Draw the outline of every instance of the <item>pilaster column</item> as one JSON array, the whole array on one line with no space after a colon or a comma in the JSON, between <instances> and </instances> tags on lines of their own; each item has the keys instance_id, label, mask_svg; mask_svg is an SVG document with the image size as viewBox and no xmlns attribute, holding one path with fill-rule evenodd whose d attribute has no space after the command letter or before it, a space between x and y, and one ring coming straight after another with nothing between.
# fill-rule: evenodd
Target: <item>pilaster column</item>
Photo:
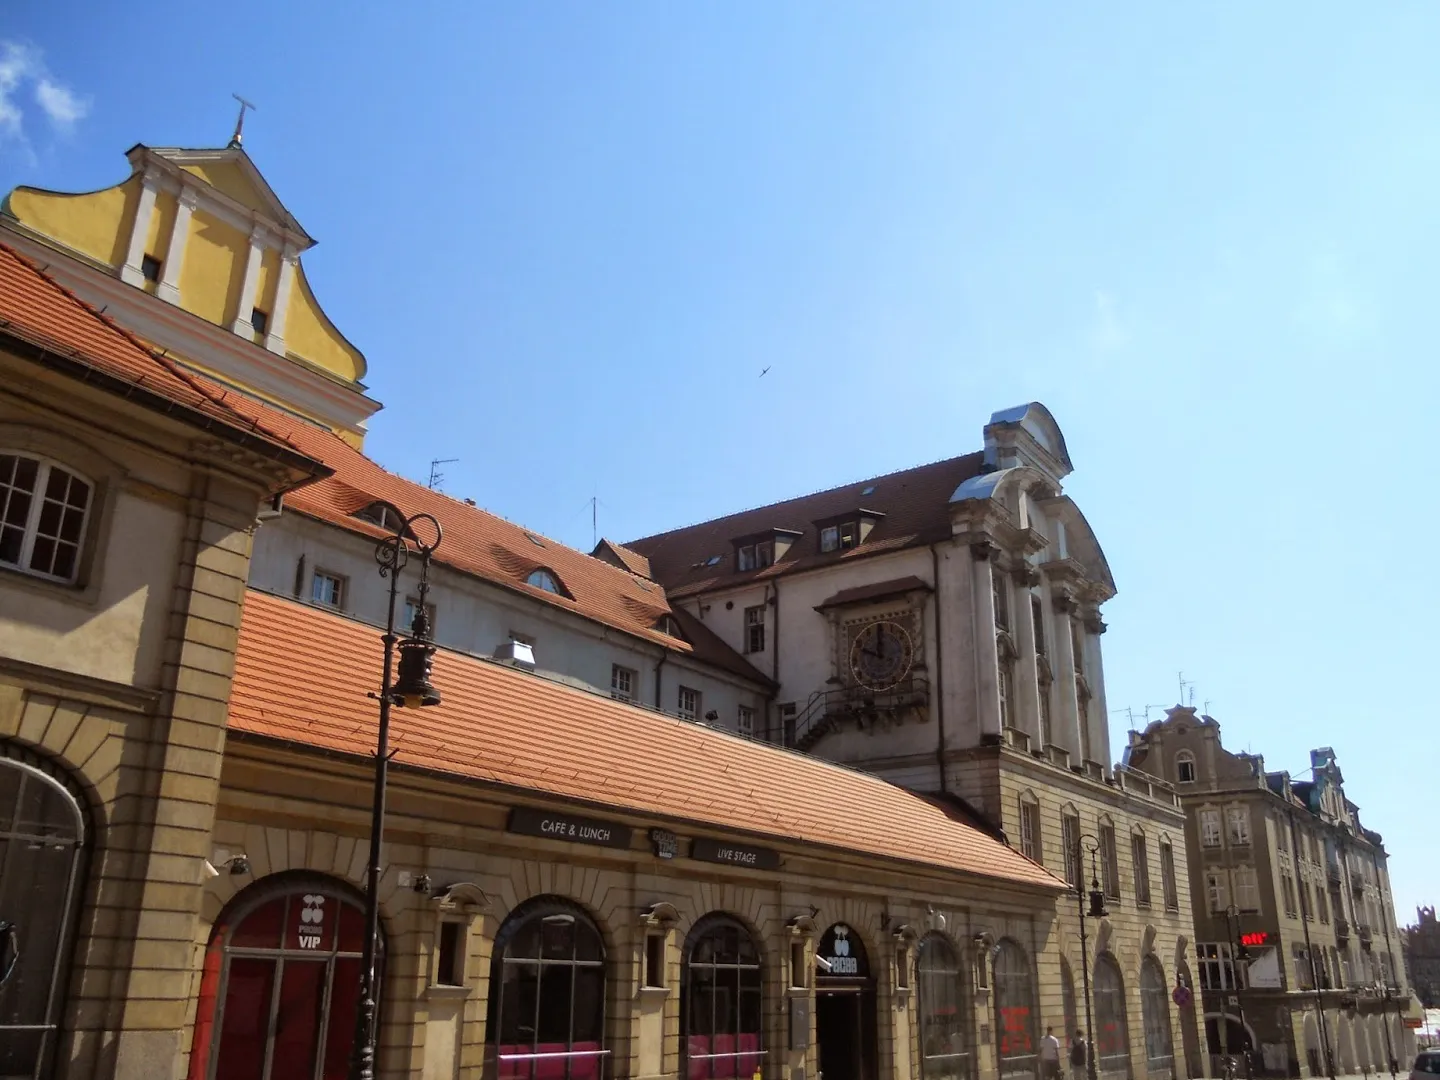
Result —
<instances>
[{"instance_id":1,"label":"pilaster column","mask_svg":"<svg viewBox=\"0 0 1440 1080\"><path fill-rule=\"evenodd\" d=\"M998 551L991 542L982 538L971 542L969 547L972 558L971 573L972 594L974 598L975 683L975 705L978 731L982 735L1000 735L1000 714L998 676L998 660L993 589L991 574L995 571L990 558Z\"/></svg>"},{"instance_id":2,"label":"pilaster column","mask_svg":"<svg viewBox=\"0 0 1440 1080\"><path fill-rule=\"evenodd\" d=\"M179 307L180 301L179 283L187 244L191 218L197 203L197 195L194 189L187 185L182 187L177 203L177 210L162 271L162 276L155 293L162 299Z\"/></svg>"},{"instance_id":3,"label":"pilaster column","mask_svg":"<svg viewBox=\"0 0 1440 1080\"><path fill-rule=\"evenodd\" d=\"M1012 594L1012 626L1018 656L1015 663L1012 689L1015 699L1012 705L1015 726L1026 732L1031 738L1032 747L1038 748L1044 744L1040 723L1039 690L1035 627L1030 588L1038 579L1038 574L1029 564L1021 561L1011 574L1015 587Z\"/></svg>"},{"instance_id":4,"label":"pilaster column","mask_svg":"<svg viewBox=\"0 0 1440 1080\"><path fill-rule=\"evenodd\" d=\"M159 173L148 169L142 176L139 198L129 240L126 259L120 268L119 277L126 283L138 287L144 287L143 262L159 184Z\"/></svg>"},{"instance_id":5,"label":"pilaster column","mask_svg":"<svg viewBox=\"0 0 1440 1080\"><path fill-rule=\"evenodd\" d=\"M1052 586L1051 595L1051 656L1054 667L1054 677L1052 689L1052 726L1056 743L1069 751L1073 764L1079 765L1082 760L1081 718L1079 714L1076 687L1076 669L1070 623L1075 604L1068 593Z\"/></svg>"},{"instance_id":6,"label":"pilaster column","mask_svg":"<svg viewBox=\"0 0 1440 1080\"><path fill-rule=\"evenodd\" d=\"M1089 741L1092 759L1104 763L1108 767L1112 764L1100 637L1107 628L1099 613L1098 608L1090 607L1082 611L1082 643L1086 653L1085 664L1086 680L1091 693L1091 706L1089 714Z\"/></svg>"},{"instance_id":7,"label":"pilaster column","mask_svg":"<svg viewBox=\"0 0 1440 1080\"><path fill-rule=\"evenodd\" d=\"M250 316L255 304L259 273L267 231L257 223L251 230L248 254L238 306L232 325L233 332L243 337L253 338L254 332Z\"/></svg>"},{"instance_id":8,"label":"pilaster column","mask_svg":"<svg viewBox=\"0 0 1440 1080\"><path fill-rule=\"evenodd\" d=\"M298 257L298 250L292 245L287 243L284 248L280 264L273 308L270 314L265 345L268 350L284 356L286 350L285 341L286 318Z\"/></svg>"}]
</instances>

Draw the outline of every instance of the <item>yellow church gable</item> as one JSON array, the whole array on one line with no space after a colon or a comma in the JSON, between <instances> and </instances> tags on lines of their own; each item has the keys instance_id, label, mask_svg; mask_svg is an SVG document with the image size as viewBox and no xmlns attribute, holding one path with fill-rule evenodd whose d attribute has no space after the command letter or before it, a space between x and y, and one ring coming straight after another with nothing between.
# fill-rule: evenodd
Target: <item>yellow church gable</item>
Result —
<instances>
[{"instance_id":1,"label":"yellow church gable","mask_svg":"<svg viewBox=\"0 0 1440 1080\"><path fill-rule=\"evenodd\" d=\"M134 288L121 291L121 310L135 309L130 328L193 366L255 396L317 420L359 443L366 420L379 406L364 395L365 357L340 332L318 303L301 264L301 253L315 244L239 147L197 150L136 146L127 152L133 175L113 187L78 195L20 186L0 204L0 230L69 254L105 278ZM114 285L92 284L105 295L90 297L126 322L111 300ZM208 332L166 313L179 310L213 327Z\"/></svg>"}]
</instances>

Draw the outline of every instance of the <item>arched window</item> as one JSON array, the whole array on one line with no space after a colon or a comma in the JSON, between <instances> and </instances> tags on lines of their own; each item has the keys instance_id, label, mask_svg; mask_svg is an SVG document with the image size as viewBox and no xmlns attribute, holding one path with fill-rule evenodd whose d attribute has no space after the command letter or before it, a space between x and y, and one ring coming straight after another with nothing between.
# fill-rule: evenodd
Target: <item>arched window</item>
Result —
<instances>
[{"instance_id":1,"label":"arched window","mask_svg":"<svg viewBox=\"0 0 1440 1080\"><path fill-rule=\"evenodd\" d=\"M391 533L398 533L404 526L405 520L403 514L392 504L382 501L376 501L355 512L355 517L380 527Z\"/></svg>"},{"instance_id":2,"label":"arched window","mask_svg":"<svg viewBox=\"0 0 1440 1080\"><path fill-rule=\"evenodd\" d=\"M724 915L710 915L698 921L685 942L681 1008L682 1036L688 1080L707 1080L722 1077L751 1077L759 1070L764 1053L761 962L759 951L749 931L735 919Z\"/></svg>"},{"instance_id":3,"label":"arched window","mask_svg":"<svg viewBox=\"0 0 1440 1080\"><path fill-rule=\"evenodd\" d=\"M503 923L495 941L491 968L486 1077L505 1079L543 1077L556 1080L594 1080L602 1075L606 963L602 938L592 920L577 906L558 898L541 897L519 906Z\"/></svg>"},{"instance_id":4,"label":"arched window","mask_svg":"<svg viewBox=\"0 0 1440 1080\"><path fill-rule=\"evenodd\" d=\"M1188 750L1181 750L1175 756L1175 774L1177 783L1193 783L1196 778L1196 766L1194 754Z\"/></svg>"},{"instance_id":5,"label":"arched window","mask_svg":"<svg viewBox=\"0 0 1440 1080\"><path fill-rule=\"evenodd\" d=\"M994 963L994 986L997 1030L999 1034L1000 1074L1034 1076L1036 1063L1034 1001L1034 988L1030 964L1025 950L1013 940L1003 938L997 948Z\"/></svg>"},{"instance_id":6,"label":"arched window","mask_svg":"<svg viewBox=\"0 0 1440 1080\"><path fill-rule=\"evenodd\" d=\"M1095 1020L1096 1064L1100 1072L1128 1075L1129 1069L1128 1026L1123 982L1119 966L1109 953L1103 953L1096 957L1093 986Z\"/></svg>"},{"instance_id":7,"label":"arched window","mask_svg":"<svg viewBox=\"0 0 1440 1080\"><path fill-rule=\"evenodd\" d=\"M51 580L70 583L78 576L85 531L93 494L93 485L77 474L45 458L13 452L0 452L0 564Z\"/></svg>"},{"instance_id":8,"label":"arched window","mask_svg":"<svg viewBox=\"0 0 1440 1080\"><path fill-rule=\"evenodd\" d=\"M1169 1007L1170 997L1164 973L1158 960L1151 954L1143 961L1141 971L1141 999L1147 1062L1147 1072L1151 1078L1162 1075L1174 1075L1174 1059Z\"/></svg>"},{"instance_id":9,"label":"arched window","mask_svg":"<svg viewBox=\"0 0 1440 1080\"><path fill-rule=\"evenodd\" d=\"M932 932L921 940L917 961L917 977L919 998L922 1077L926 1080L969 1077L970 1073L971 1047L969 1038L968 1004L960 961L955 949L943 935Z\"/></svg>"},{"instance_id":10,"label":"arched window","mask_svg":"<svg viewBox=\"0 0 1440 1080\"><path fill-rule=\"evenodd\" d=\"M65 998L63 986L55 986L57 974L68 971L76 917L84 886L85 822L78 796L38 758L22 757L19 748L0 744L0 979L9 974L0 985L0 1075L7 1077L38 1077L48 1075L58 1039L59 1023Z\"/></svg>"},{"instance_id":11,"label":"arched window","mask_svg":"<svg viewBox=\"0 0 1440 1080\"><path fill-rule=\"evenodd\" d=\"M361 960L365 936L363 897L343 880L301 871L276 874L247 887L228 904L213 927L202 974L188 1080L249 1080L254 1077L283 1075L301 1080L326 1080L347 1075L359 1007Z\"/></svg>"},{"instance_id":12,"label":"arched window","mask_svg":"<svg viewBox=\"0 0 1440 1080\"><path fill-rule=\"evenodd\" d=\"M566 595L561 587L557 578L552 572L544 568L538 568L530 573L526 580L527 584L547 592L558 595Z\"/></svg>"}]
</instances>

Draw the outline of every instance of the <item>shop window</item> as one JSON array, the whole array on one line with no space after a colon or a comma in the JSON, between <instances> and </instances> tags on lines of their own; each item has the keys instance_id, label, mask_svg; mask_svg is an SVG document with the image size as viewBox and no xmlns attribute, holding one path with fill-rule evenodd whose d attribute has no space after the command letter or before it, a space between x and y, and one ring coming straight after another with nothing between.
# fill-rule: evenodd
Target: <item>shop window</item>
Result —
<instances>
[{"instance_id":1,"label":"shop window","mask_svg":"<svg viewBox=\"0 0 1440 1080\"><path fill-rule=\"evenodd\" d=\"M558 1080L596 1080L605 1074L604 1056L605 958L603 942L598 928L580 908L560 898L540 897L522 904L504 921L496 937L492 960L485 1076L504 1078L554 1077Z\"/></svg>"},{"instance_id":2,"label":"shop window","mask_svg":"<svg viewBox=\"0 0 1440 1080\"><path fill-rule=\"evenodd\" d=\"M56 1049L60 1020L66 998L62 988L52 987L57 975L69 970L79 904L84 892L86 825L78 794L40 758L31 758L18 748L0 742L0 927L0 976L6 976L0 996L0 1075L20 1077L49 1076Z\"/></svg>"},{"instance_id":3,"label":"shop window","mask_svg":"<svg viewBox=\"0 0 1440 1080\"><path fill-rule=\"evenodd\" d=\"M1034 981L1027 953L1017 942L1003 938L997 948L994 963L994 988L1000 1071L1000 1075L1033 1077L1037 1072Z\"/></svg>"},{"instance_id":4,"label":"shop window","mask_svg":"<svg viewBox=\"0 0 1440 1080\"><path fill-rule=\"evenodd\" d=\"M1129 1075L1130 1062L1129 1053L1128 1021L1123 983L1119 966L1109 953L1103 953L1095 960L1093 990L1095 1013L1095 1041L1096 1063L1100 1072Z\"/></svg>"},{"instance_id":5,"label":"shop window","mask_svg":"<svg viewBox=\"0 0 1440 1080\"><path fill-rule=\"evenodd\" d=\"M1147 1062L1147 1071L1150 1076L1171 1074L1173 1069L1173 1046L1170 1018L1170 995L1163 970L1154 955L1148 955L1141 964L1141 1000Z\"/></svg>"},{"instance_id":6,"label":"shop window","mask_svg":"<svg viewBox=\"0 0 1440 1080\"><path fill-rule=\"evenodd\" d=\"M645 937L643 987L647 989L665 989L668 985L666 977L666 935L662 933L648 933Z\"/></svg>"},{"instance_id":7,"label":"shop window","mask_svg":"<svg viewBox=\"0 0 1440 1080\"><path fill-rule=\"evenodd\" d=\"M240 892L215 922L202 973L188 1080L242 1080L263 1076L327 1077L347 1075L359 1007L361 960L366 931L362 896L337 879L299 872L275 875ZM383 972L383 939L376 966Z\"/></svg>"},{"instance_id":8,"label":"shop window","mask_svg":"<svg viewBox=\"0 0 1440 1080\"><path fill-rule=\"evenodd\" d=\"M685 943L681 1009L681 1043L687 1080L755 1076L765 1057L761 959L758 947L747 929L730 916L710 915L696 923Z\"/></svg>"},{"instance_id":9,"label":"shop window","mask_svg":"<svg viewBox=\"0 0 1440 1080\"><path fill-rule=\"evenodd\" d=\"M465 970L467 935L465 923L451 919L441 920L438 928L434 984L444 986L465 986Z\"/></svg>"},{"instance_id":10,"label":"shop window","mask_svg":"<svg viewBox=\"0 0 1440 1080\"><path fill-rule=\"evenodd\" d=\"M94 492L92 483L50 459L20 453L0 452L0 565L49 580L69 584L79 577L82 550Z\"/></svg>"},{"instance_id":11,"label":"shop window","mask_svg":"<svg viewBox=\"0 0 1440 1080\"><path fill-rule=\"evenodd\" d=\"M921 1063L922 1080L947 1080L971 1076L971 1041L967 1019L970 1009L960 961L955 949L945 937L933 932L921 939L917 962Z\"/></svg>"}]
</instances>

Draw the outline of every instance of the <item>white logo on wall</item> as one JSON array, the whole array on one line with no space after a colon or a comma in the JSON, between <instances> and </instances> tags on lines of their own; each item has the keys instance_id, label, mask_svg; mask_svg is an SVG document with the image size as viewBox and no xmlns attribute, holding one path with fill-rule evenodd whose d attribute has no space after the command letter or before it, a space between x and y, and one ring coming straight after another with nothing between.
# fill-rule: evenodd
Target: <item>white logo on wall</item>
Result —
<instances>
[{"instance_id":1,"label":"white logo on wall","mask_svg":"<svg viewBox=\"0 0 1440 1080\"><path fill-rule=\"evenodd\" d=\"M320 947L323 925L325 896L317 894L305 894L302 898L302 907L299 914L300 928L297 936L300 949L316 949Z\"/></svg>"},{"instance_id":2,"label":"white logo on wall","mask_svg":"<svg viewBox=\"0 0 1440 1080\"><path fill-rule=\"evenodd\" d=\"M858 966L857 959L850 955L850 944L848 940L849 928L843 924L835 925L832 949L833 955L827 959L830 965L830 974L837 975L858 975Z\"/></svg>"}]
</instances>

